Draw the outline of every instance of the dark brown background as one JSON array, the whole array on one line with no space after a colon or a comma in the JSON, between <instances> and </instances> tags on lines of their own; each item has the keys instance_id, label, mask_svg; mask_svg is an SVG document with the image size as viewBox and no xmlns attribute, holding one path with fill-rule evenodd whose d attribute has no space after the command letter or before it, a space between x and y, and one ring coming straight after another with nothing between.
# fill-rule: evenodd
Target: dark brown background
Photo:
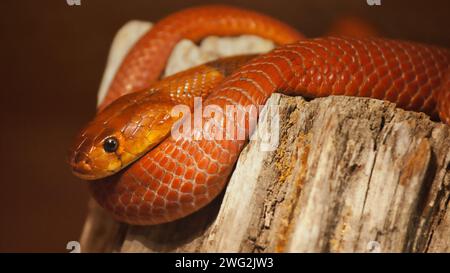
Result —
<instances>
[{"instance_id":1,"label":"dark brown background","mask_svg":"<svg viewBox=\"0 0 450 273\"><path fill-rule=\"evenodd\" d=\"M0 53L1 97L1 165L0 179L2 187L0 191L0 251L64 252L67 241L78 239L86 212L87 189L84 182L73 177L65 161L66 149L76 131L95 114L96 94L104 67L110 43L117 29L130 19L138 19L154 21L174 11L197 4L219 2L215 1L133 1L81 0L82 6L68 6L65 0L51 1L26 1L8 0L1 3L0 29L1 33ZM446 46L450 46L449 11L449 1L381 0L382 6L368 6L365 0L344 1L316 0L256 0L250 1L221 1L262 11L285 21L310 36L318 36L325 32L334 19L343 15L356 14L375 25L385 36L426 42Z\"/></svg>"}]
</instances>

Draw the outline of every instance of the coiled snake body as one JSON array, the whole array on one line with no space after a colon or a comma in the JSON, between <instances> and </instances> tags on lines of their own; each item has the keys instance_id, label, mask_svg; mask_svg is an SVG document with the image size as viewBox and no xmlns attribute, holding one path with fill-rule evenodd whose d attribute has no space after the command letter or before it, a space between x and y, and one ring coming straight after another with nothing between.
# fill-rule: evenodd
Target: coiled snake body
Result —
<instances>
[{"instance_id":1,"label":"coiled snake body","mask_svg":"<svg viewBox=\"0 0 450 273\"><path fill-rule=\"evenodd\" d=\"M450 75L449 70L450 52L446 49L415 43L383 39L329 38L306 39L289 27L273 19L253 12L222 6L210 6L190 9L171 15L159 23L137 43L124 60L112 83L99 114L78 136L71 151L70 162L76 175L86 179L96 179L89 183L94 196L99 203L113 214L116 219L133 224L147 225L168 222L185 216L206 205L222 191L246 140L173 138L169 135L170 127L182 117L170 115L170 108L180 103L193 107L192 96L200 96L206 98L203 106L216 105L223 109L228 105L243 107L250 105L262 105L273 92L312 97L335 95L363 96L391 101L401 108L424 112L450 125ZM207 35L236 35L245 33L256 34L273 40L281 46L262 56L238 57L210 63L153 83L159 75L174 45L182 38L198 40ZM246 138L252 132L246 123ZM203 124L207 123L212 117L204 117ZM190 91L180 87L189 85Z\"/></svg>"}]
</instances>

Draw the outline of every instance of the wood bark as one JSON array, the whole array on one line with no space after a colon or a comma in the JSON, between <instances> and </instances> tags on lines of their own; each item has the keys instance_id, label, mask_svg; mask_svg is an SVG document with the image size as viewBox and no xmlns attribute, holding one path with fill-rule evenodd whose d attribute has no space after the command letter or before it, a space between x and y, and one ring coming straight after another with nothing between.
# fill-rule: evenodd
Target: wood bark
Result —
<instances>
[{"instance_id":1,"label":"wood bark","mask_svg":"<svg viewBox=\"0 0 450 273\"><path fill-rule=\"evenodd\" d=\"M400 110L391 103L367 98L329 97L306 101L302 98L273 94L267 103L258 124L259 136L271 136L251 139L240 156L225 192L209 205L192 215L171 223L146 227L130 226L116 222L92 201L81 241L82 251L151 252L450 252L450 127L441 123L432 121L424 114Z\"/></svg>"}]
</instances>

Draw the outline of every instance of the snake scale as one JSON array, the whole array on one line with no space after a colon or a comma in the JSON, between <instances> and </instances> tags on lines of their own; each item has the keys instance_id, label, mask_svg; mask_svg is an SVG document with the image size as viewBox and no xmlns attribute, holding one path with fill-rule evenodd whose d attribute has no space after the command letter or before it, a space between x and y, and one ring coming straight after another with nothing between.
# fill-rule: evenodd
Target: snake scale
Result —
<instances>
[{"instance_id":1,"label":"snake scale","mask_svg":"<svg viewBox=\"0 0 450 273\"><path fill-rule=\"evenodd\" d=\"M75 175L91 181L90 185L94 198L118 220L132 224L147 225L169 222L190 214L209 203L223 190L234 165L252 130L246 121L243 129L236 124L236 130L245 129L245 139L207 139L175 138L170 135L171 126L184 118L171 112L175 105L184 104L193 109L193 97L204 97L203 106L214 105L222 109L230 105L241 107L263 104L274 91L311 98L333 95L344 95L376 98L393 102L403 109L423 112L450 125L450 50L433 46L410 42L377 38L348 38L328 37L308 39L290 27L270 17L251 11L225 6L205 6L187 9L171 15L159 22L135 44L123 61L96 116L78 135L70 151L69 160ZM174 46L183 38L198 41L211 34L224 35L255 34L272 40L279 46L269 53L258 56L238 56L208 63L157 81ZM236 117L226 115L218 121L223 125L226 119ZM215 117L203 117L204 125Z\"/></svg>"}]
</instances>

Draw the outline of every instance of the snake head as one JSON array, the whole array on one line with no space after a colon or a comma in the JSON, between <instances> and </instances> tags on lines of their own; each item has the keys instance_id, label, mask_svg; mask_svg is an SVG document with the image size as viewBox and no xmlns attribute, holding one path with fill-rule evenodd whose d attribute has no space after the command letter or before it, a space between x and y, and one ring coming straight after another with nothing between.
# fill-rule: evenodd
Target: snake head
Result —
<instances>
[{"instance_id":1,"label":"snake head","mask_svg":"<svg viewBox=\"0 0 450 273\"><path fill-rule=\"evenodd\" d=\"M156 96L139 92L123 96L112 103L103 110L77 135L69 153L69 162L75 175L86 180L100 179L116 173L145 154L169 135L172 126L180 117L171 115L171 111L174 105L170 102L162 100Z\"/></svg>"}]
</instances>

